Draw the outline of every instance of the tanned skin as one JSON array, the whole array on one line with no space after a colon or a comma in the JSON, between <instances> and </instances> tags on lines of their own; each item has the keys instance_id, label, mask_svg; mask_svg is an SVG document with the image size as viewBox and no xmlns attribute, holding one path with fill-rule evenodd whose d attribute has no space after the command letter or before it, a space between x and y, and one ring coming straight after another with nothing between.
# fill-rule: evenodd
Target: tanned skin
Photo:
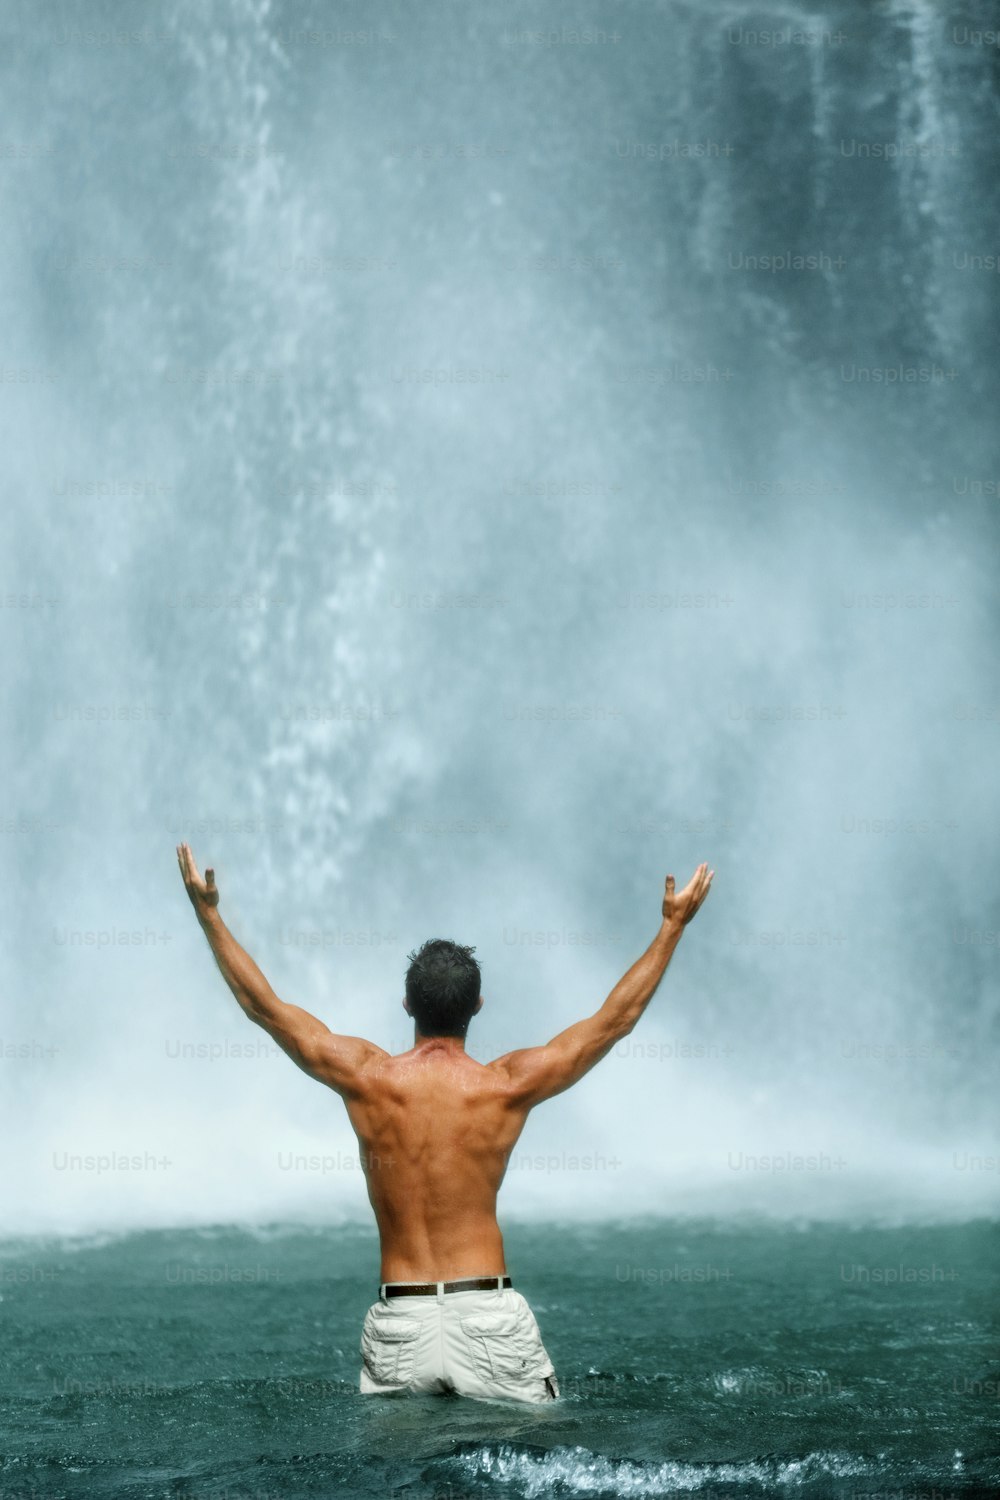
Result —
<instances>
[{"instance_id":1,"label":"tanned skin","mask_svg":"<svg viewBox=\"0 0 1000 1500\"><path fill-rule=\"evenodd\" d=\"M666 878L661 927L645 953L630 968L595 1014L566 1028L545 1045L512 1051L484 1065L467 1056L464 1038L422 1036L415 1026L414 1048L397 1056L360 1037L336 1034L312 1014L277 997L260 969L227 929L219 913L219 894L212 868L201 878L189 845L180 844L177 854L186 889L223 977L247 1016L269 1033L303 1071L341 1095L356 1135L381 1242L381 1281L449 1281L469 1276L506 1275L503 1243L496 1216L497 1195L512 1150L533 1106L570 1088L634 1028L656 990L685 928L706 899L714 873L703 862L680 893L671 874Z\"/></svg>"}]
</instances>

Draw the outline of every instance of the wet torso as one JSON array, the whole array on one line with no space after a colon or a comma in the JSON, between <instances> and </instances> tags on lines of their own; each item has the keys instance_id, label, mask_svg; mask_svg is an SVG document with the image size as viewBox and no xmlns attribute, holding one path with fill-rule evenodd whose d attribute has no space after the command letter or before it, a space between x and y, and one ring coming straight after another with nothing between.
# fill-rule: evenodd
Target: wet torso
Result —
<instances>
[{"instance_id":1,"label":"wet torso","mask_svg":"<svg viewBox=\"0 0 1000 1500\"><path fill-rule=\"evenodd\" d=\"M445 1280L506 1273L502 1238L496 1218L496 1199L510 1152L522 1130L528 1111L514 1103L504 1074L454 1050L424 1040L415 1050L395 1056L385 1053L367 1068L359 1093L344 1101L360 1145L370 1199L381 1236L381 1281Z\"/></svg>"}]
</instances>

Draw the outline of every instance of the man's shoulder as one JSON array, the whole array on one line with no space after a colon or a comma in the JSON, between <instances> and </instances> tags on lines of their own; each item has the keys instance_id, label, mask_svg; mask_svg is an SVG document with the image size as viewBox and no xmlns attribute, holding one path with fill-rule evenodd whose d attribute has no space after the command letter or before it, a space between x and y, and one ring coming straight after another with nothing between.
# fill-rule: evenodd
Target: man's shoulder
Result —
<instances>
[{"instance_id":1,"label":"man's shoulder","mask_svg":"<svg viewBox=\"0 0 1000 1500\"><path fill-rule=\"evenodd\" d=\"M369 1061L368 1070L373 1079L381 1080L389 1087L405 1086L408 1081L416 1087L429 1085L444 1092L493 1095L508 1089L512 1080L510 1061L516 1054L505 1054L494 1059L480 1060L465 1053L457 1064L455 1059L443 1060L436 1066L420 1055L416 1049L398 1053L384 1052Z\"/></svg>"}]
</instances>

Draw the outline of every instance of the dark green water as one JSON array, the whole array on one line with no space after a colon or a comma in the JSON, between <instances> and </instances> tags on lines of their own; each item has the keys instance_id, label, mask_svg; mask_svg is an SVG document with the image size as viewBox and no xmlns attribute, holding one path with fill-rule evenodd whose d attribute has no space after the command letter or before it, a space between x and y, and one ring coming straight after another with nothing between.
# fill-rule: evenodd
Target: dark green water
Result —
<instances>
[{"instance_id":1,"label":"dark green water","mask_svg":"<svg viewBox=\"0 0 1000 1500\"><path fill-rule=\"evenodd\" d=\"M243 1497L291 1500L298 1496L525 1497L701 1495L887 1496L924 1500L1000 1494L997 1224L895 1228L646 1222L602 1225L507 1226L510 1272L534 1307L565 1396L555 1407L519 1407L436 1398L363 1399L356 1391L359 1330L377 1280L376 1236L368 1228L151 1231L113 1239L8 1241L0 1245L3 1422L0 1443L0 1493L4 1496Z\"/></svg>"}]
</instances>

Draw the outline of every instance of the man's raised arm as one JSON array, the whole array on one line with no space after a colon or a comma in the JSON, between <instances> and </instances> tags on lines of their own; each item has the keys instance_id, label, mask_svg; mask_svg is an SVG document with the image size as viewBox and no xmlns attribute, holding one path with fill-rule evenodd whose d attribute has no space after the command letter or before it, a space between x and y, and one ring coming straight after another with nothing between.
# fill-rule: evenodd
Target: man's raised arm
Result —
<instances>
[{"instance_id":1,"label":"man's raised arm","mask_svg":"<svg viewBox=\"0 0 1000 1500\"><path fill-rule=\"evenodd\" d=\"M270 1034L277 1043L303 1071L342 1094L355 1092L362 1067L382 1054L382 1049L361 1038L334 1034L322 1021L303 1009L281 1001L259 968L230 932L218 912L219 894L213 870L208 868L202 880L188 844L177 846L177 856L187 892L223 977L246 1015Z\"/></svg>"},{"instance_id":2,"label":"man's raised arm","mask_svg":"<svg viewBox=\"0 0 1000 1500\"><path fill-rule=\"evenodd\" d=\"M708 892L714 874L703 862L682 892L675 893L673 875L667 875L662 910L662 925L653 942L616 985L596 1014L567 1028L546 1045L519 1050L500 1057L490 1065L506 1076L516 1099L530 1107L569 1088L610 1051L617 1041L632 1031L656 990L686 925L699 909Z\"/></svg>"}]
</instances>

